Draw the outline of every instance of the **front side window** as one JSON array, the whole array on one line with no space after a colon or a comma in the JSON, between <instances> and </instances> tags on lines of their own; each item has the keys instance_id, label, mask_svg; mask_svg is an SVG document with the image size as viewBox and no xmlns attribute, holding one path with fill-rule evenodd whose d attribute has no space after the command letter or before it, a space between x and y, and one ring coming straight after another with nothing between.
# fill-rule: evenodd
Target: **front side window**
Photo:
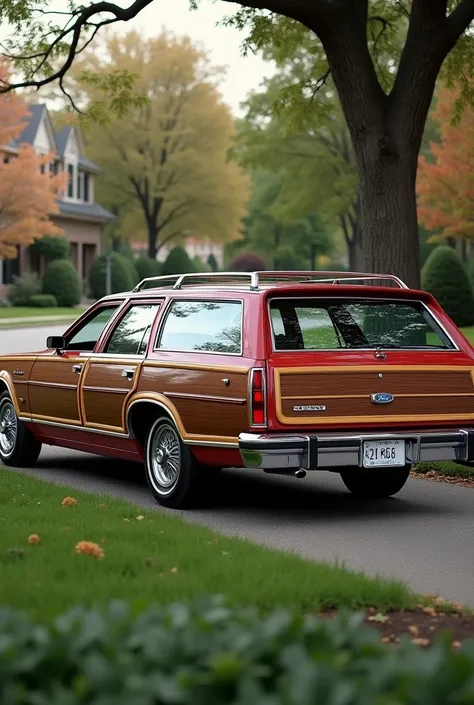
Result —
<instances>
[{"instance_id":1,"label":"front side window","mask_svg":"<svg viewBox=\"0 0 474 705\"><path fill-rule=\"evenodd\" d=\"M152 326L159 308L160 304L139 304L131 306L126 312L116 326L111 335L105 348L105 352L110 354L125 355L144 355L146 350Z\"/></svg>"},{"instance_id":2,"label":"front side window","mask_svg":"<svg viewBox=\"0 0 474 705\"><path fill-rule=\"evenodd\" d=\"M96 346L97 342L106 326L109 321L120 305L118 303L113 305L101 308L92 315L78 331L74 333L72 338L68 342L66 349L77 351L92 352Z\"/></svg>"},{"instance_id":3,"label":"front side window","mask_svg":"<svg viewBox=\"0 0 474 705\"><path fill-rule=\"evenodd\" d=\"M242 303L235 301L224 302L210 301L174 301L171 306L158 342L158 348L179 351L196 351L235 354L241 354L242 326Z\"/></svg>"},{"instance_id":4,"label":"front side window","mask_svg":"<svg viewBox=\"0 0 474 705\"><path fill-rule=\"evenodd\" d=\"M370 348L389 348L454 349L453 344L426 308L419 302L363 300L317 299L292 299L280 300L276 299L270 302L270 311L272 328L276 350L310 350Z\"/></svg>"}]
</instances>

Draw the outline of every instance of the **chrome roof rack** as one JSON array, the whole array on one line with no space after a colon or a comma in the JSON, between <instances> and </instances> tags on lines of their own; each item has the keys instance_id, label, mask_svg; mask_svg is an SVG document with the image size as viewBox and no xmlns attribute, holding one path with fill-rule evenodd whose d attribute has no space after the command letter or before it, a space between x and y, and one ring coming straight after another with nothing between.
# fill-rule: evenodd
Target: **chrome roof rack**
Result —
<instances>
[{"instance_id":1,"label":"chrome roof rack","mask_svg":"<svg viewBox=\"0 0 474 705\"><path fill-rule=\"evenodd\" d=\"M181 289L186 285L237 283L248 282L250 290L255 291L259 290L259 285L264 283L289 281L311 283L341 284L345 282L363 281L389 281L395 283L399 288L408 289L407 285L395 275L351 272L305 271L268 271L240 272L190 273L144 278L132 291L137 292L143 290L147 284L153 284L153 288L171 287L175 290Z\"/></svg>"}]
</instances>

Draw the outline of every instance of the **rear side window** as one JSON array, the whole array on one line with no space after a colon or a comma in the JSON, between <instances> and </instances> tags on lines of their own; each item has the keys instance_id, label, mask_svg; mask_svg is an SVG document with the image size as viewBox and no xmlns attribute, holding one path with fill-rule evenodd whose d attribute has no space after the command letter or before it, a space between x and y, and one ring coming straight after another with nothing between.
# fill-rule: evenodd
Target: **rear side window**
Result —
<instances>
[{"instance_id":1,"label":"rear side window","mask_svg":"<svg viewBox=\"0 0 474 705\"><path fill-rule=\"evenodd\" d=\"M158 340L157 348L178 351L194 351L233 354L241 354L242 340L242 303L238 301L173 301L170 307L161 333Z\"/></svg>"},{"instance_id":2,"label":"rear side window","mask_svg":"<svg viewBox=\"0 0 474 705\"><path fill-rule=\"evenodd\" d=\"M369 348L399 348L454 349L454 345L427 309L421 302L363 300L319 299L275 299L270 302L270 312L275 350L311 350Z\"/></svg>"}]
</instances>

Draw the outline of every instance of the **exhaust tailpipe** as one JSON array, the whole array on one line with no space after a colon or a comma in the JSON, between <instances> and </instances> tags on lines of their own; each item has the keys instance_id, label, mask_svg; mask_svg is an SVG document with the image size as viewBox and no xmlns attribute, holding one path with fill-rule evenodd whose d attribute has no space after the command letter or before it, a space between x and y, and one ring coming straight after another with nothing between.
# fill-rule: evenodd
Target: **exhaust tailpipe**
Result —
<instances>
[{"instance_id":1,"label":"exhaust tailpipe","mask_svg":"<svg viewBox=\"0 0 474 705\"><path fill-rule=\"evenodd\" d=\"M299 469L295 471L294 476L299 479L303 479L305 478L307 473L306 472L303 468L299 468Z\"/></svg>"}]
</instances>

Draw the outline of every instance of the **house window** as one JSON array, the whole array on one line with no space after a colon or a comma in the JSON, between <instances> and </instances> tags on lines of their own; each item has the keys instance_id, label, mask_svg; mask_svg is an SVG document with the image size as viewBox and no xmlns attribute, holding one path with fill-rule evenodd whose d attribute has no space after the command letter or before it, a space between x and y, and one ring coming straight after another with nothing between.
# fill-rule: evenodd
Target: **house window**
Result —
<instances>
[{"instance_id":1,"label":"house window","mask_svg":"<svg viewBox=\"0 0 474 705\"><path fill-rule=\"evenodd\" d=\"M74 167L72 164L68 164L67 170L68 172L68 189L67 193L69 198L73 198L74 196Z\"/></svg>"},{"instance_id":2,"label":"house window","mask_svg":"<svg viewBox=\"0 0 474 705\"><path fill-rule=\"evenodd\" d=\"M83 174L84 178L83 182L84 192L83 199L87 204L90 200L90 191L89 178L89 174L87 173Z\"/></svg>"},{"instance_id":3,"label":"house window","mask_svg":"<svg viewBox=\"0 0 474 705\"><path fill-rule=\"evenodd\" d=\"M78 172L77 181L77 197L80 201L84 199L84 173L80 171Z\"/></svg>"}]
</instances>

